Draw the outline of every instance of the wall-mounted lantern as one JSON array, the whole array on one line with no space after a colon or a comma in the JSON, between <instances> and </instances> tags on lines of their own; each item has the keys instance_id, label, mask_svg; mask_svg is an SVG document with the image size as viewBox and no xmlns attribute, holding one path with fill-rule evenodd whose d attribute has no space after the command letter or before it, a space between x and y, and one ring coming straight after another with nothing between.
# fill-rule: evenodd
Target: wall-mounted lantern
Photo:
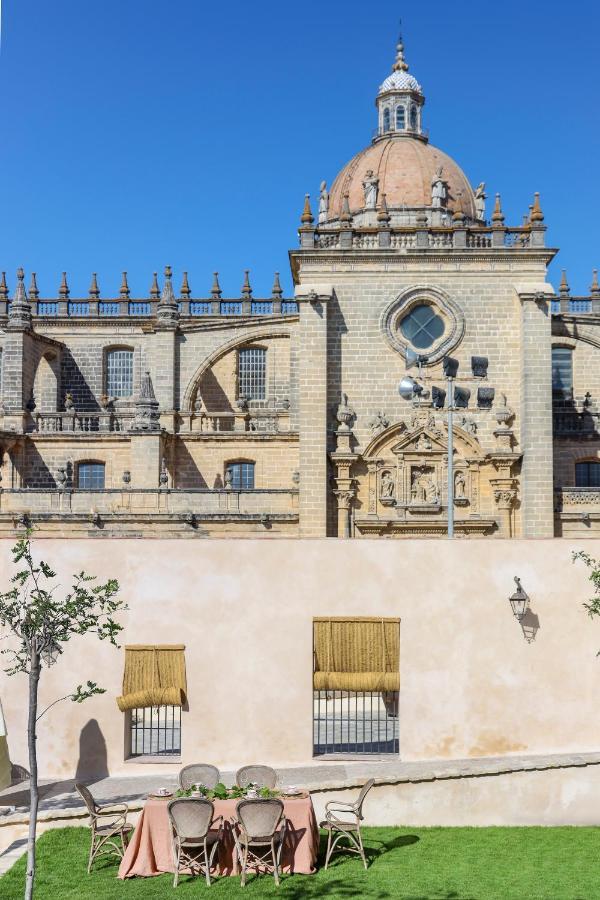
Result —
<instances>
[{"instance_id":1,"label":"wall-mounted lantern","mask_svg":"<svg viewBox=\"0 0 600 900\"><path fill-rule=\"evenodd\" d=\"M520 579L515 575L514 580L517 586L516 590L509 598L513 614L520 623L523 618L528 607L528 597L522 587Z\"/></svg>"}]
</instances>

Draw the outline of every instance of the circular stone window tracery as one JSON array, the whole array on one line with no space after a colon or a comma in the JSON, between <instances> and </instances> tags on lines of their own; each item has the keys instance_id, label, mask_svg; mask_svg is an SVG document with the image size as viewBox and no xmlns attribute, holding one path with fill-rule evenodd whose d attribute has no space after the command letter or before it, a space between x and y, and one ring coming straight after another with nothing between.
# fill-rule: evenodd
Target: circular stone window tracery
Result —
<instances>
[{"instance_id":1,"label":"circular stone window tracery","mask_svg":"<svg viewBox=\"0 0 600 900\"><path fill-rule=\"evenodd\" d=\"M405 291L387 305L381 316L380 326L384 336L392 348L404 356L408 347L424 354L426 358L425 365L437 363L459 343L464 333L465 322L463 313L459 306L441 289L428 286L413 286Z\"/></svg>"}]
</instances>

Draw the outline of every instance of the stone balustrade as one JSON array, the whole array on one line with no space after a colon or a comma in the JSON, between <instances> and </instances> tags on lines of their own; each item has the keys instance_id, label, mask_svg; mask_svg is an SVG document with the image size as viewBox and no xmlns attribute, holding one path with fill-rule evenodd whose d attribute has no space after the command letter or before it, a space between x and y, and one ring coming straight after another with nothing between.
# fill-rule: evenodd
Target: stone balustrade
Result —
<instances>
[{"instance_id":1,"label":"stone balustrade","mask_svg":"<svg viewBox=\"0 0 600 900\"><path fill-rule=\"evenodd\" d=\"M599 432L599 425L600 413L595 412L591 412L586 409L579 411L572 409L553 409L553 431L555 435L562 436L597 436Z\"/></svg>"},{"instance_id":2,"label":"stone balustrade","mask_svg":"<svg viewBox=\"0 0 600 900\"><path fill-rule=\"evenodd\" d=\"M324 229L306 229L301 232L300 241L303 249L335 250L342 249L382 249L401 250L422 249L465 249L470 250L493 249L525 249L535 246L543 246L543 231L539 231L539 240L534 242L532 238L532 230L530 226L514 228L458 225L454 227L409 226L402 228L376 227L352 229L351 225L346 229L340 227Z\"/></svg>"},{"instance_id":3,"label":"stone balustrade","mask_svg":"<svg viewBox=\"0 0 600 900\"><path fill-rule=\"evenodd\" d=\"M600 512L600 487L562 487L555 489L554 493L555 499L555 511L561 512L578 511L581 506L589 510L594 509Z\"/></svg>"},{"instance_id":4,"label":"stone balustrade","mask_svg":"<svg viewBox=\"0 0 600 900\"><path fill-rule=\"evenodd\" d=\"M159 301L144 299L129 300L117 299L98 300L78 299L71 300L40 299L30 301L32 315L36 318L52 319L59 318L110 320L117 318L139 319L156 317ZM298 306L296 300L267 298L245 300L183 299L178 301L179 316L184 319L197 318L220 318L232 316L256 317L267 316L294 316L298 314ZM0 299L0 318L7 316L10 308L11 299Z\"/></svg>"},{"instance_id":5,"label":"stone balustrade","mask_svg":"<svg viewBox=\"0 0 600 900\"><path fill-rule=\"evenodd\" d=\"M171 488L139 489L124 485L123 489L85 490L69 488L48 490L32 489L0 489L0 516L11 515L15 518L49 514L62 516L75 515L88 517L138 514L213 515L234 515L271 516L296 514L298 505L298 489L258 489L254 490L218 489L175 489Z\"/></svg>"},{"instance_id":6,"label":"stone balustrade","mask_svg":"<svg viewBox=\"0 0 600 900\"><path fill-rule=\"evenodd\" d=\"M127 431L133 421L134 412L117 412L113 411L91 412L57 411L59 412L35 412L32 416L32 431L39 433L68 433L123 432Z\"/></svg>"}]
</instances>

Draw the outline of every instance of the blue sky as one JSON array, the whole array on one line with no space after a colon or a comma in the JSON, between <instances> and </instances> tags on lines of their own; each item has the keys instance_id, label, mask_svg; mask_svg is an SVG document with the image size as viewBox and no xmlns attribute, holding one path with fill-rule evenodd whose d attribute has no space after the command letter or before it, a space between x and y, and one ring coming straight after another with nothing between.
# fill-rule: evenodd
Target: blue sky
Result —
<instances>
[{"instance_id":1,"label":"blue sky","mask_svg":"<svg viewBox=\"0 0 600 900\"><path fill-rule=\"evenodd\" d=\"M256 296L269 293L274 269L280 269L286 293L291 289L287 251L294 246L304 193L316 194L322 177L330 183L348 158L368 143L375 123L374 95L393 62L398 19L402 13L407 60L427 93L426 120L432 142L454 157L474 184L485 179L490 196L499 189L509 223L519 224L536 190L541 192L550 245L562 248L551 274L566 266L573 293L588 291L592 266L600 266L600 201L597 36L600 29L600 10L594 2L449 2L367 4L344 0L310 4L274 2L212 4L189 0L2 0L2 40L0 56L1 160L0 268L7 270L12 289L17 265L37 272L41 295L56 296L62 270L67 270L73 297L87 294L91 272L96 270L104 297L117 294L122 269L127 269L133 296L147 296L153 271L172 264L177 284L187 268L194 296L208 293L214 268L219 270L225 294L239 296L244 268L249 267Z\"/></svg>"}]
</instances>

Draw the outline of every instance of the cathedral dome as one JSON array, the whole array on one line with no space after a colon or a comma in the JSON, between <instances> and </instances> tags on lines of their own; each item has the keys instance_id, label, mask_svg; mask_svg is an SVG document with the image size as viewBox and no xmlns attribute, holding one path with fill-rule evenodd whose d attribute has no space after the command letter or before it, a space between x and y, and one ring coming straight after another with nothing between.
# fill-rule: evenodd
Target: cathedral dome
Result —
<instances>
[{"instance_id":1,"label":"cathedral dome","mask_svg":"<svg viewBox=\"0 0 600 900\"><path fill-rule=\"evenodd\" d=\"M462 170L446 153L417 137L404 135L380 138L353 157L338 175L332 186L329 201L329 220L339 219L344 196L348 192L350 210L353 214L365 207L363 182L370 169L379 181L378 188L379 198L385 193L388 209L432 208L432 182L442 167L441 177L447 185L447 196L446 209L454 213L459 207L468 219L476 219L474 192Z\"/></svg>"}]
</instances>

